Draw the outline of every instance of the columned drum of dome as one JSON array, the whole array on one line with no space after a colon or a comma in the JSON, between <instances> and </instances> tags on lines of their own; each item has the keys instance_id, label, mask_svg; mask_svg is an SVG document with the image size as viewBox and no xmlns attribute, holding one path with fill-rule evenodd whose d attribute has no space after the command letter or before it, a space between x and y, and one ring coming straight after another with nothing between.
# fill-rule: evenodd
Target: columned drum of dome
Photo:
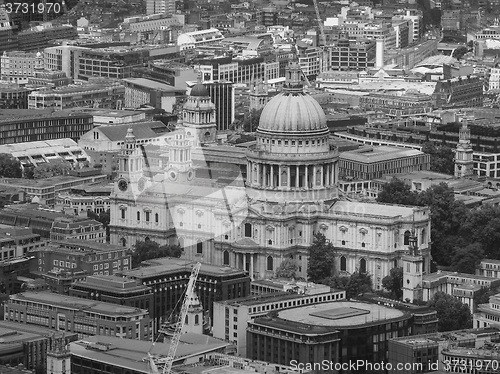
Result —
<instances>
[{"instance_id":1,"label":"columned drum of dome","mask_svg":"<svg viewBox=\"0 0 500 374\"><path fill-rule=\"evenodd\" d=\"M338 153L329 142L329 133L324 112L318 102L303 91L300 68L297 63L292 63L289 67L283 91L268 102L262 112L257 133L257 144L248 150L247 181L247 186L255 190L280 191L282 200L293 201L327 200L336 197L335 188L337 180L337 171ZM249 191L249 195L259 195L258 191ZM266 200L271 197L266 193Z\"/></svg>"}]
</instances>

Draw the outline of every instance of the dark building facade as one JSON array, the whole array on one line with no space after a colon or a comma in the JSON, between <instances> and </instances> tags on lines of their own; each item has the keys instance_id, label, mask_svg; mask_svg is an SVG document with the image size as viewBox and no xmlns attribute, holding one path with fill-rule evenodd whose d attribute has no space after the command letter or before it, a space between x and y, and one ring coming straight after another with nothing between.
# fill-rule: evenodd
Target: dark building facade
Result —
<instances>
[{"instance_id":1,"label":"dark building facade","mask_svg":"<svg viewBox=\"0 0 500 374\"><path fill-rule=\"evenodd\" d=\"M330 65L332 70L364 70L375 65L376 45L375 40L366 40L356 41L345 39L341 39L331 48L330 57Z\"/></svg>"},{"instance_id":2,"label":"dark building facade","mask_svg":"<svg viewBox=\"0 0 500 374\"><path fill-rule=\"evenodd\" d=\"M212 103L216 106L216 117L217 131L229 130L230 126L234 120L234 90L231 82L217 81L211 82L203 82L204 86L208 89Z\"/></svg>"},{"instance_id":3,"label":"dark building facade","mask_svg":"<svg viewBox=\"0 0 500 374\"><path fill-rule=\"evenodd\" d=\"M5 110L0 110L0 145L65 138L70 138L76 141L84 134L93 128L93 115L86 113L74 113L61 111L55 112L52 110L41 111L37 110L28 110L20 112Z\"/></svg>"},{"instance_id":4,"label":"dark building facade","mask_svg":"<svg viewBox=\"0 0 500 374\"><path fill-rule=\"evenodd\" d=\"M143 262L141 267L128 271L124 271L120 274L139 281L140 283L151 287L153 292L153 305L154 311L150 312L154 317L153 323L158 327L164 322L178 304L178 301L184 297L184 291L190 276L192 263L173 258L161 258ZM225 267L220 267L202 264L196 284L195 290L204 309L213 319L213 302L243 297L250 294L250 277L243 271Z\"/></svg>"},{"instance_id":5,"label":"dark building facade","mask_svg":"<svg viewBox=\"0 0 500 374\"><path fill-rule=\"evenodd\" d=\"M0 84L0 108L5 109L27 109L28 105L28 96L31 92L31 90L26 88L20 87L16 85L6 84Z\"/></svg>"}]
</instances>

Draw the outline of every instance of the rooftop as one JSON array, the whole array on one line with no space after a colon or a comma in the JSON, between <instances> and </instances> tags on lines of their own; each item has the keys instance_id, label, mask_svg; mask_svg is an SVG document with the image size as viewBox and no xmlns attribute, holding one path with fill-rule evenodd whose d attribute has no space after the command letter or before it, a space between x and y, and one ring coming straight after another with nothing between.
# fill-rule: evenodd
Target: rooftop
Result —
<instances>
[{"instance_id":1,"label":"rooftop","mask_svg":"<svg viewBox=\"0 0 500 374\"><path fill-rule=\"evenodd\" d=\"M121 316L128 315L145 314L146 310L104 302L73 297L54 293L47 291L40 291L38 292L25 292L10 296L10 300L16 300L39 303L56 307L60 307L73 310L86 311L112 316Z\"/></svg>"},{"instance_id":2,"label":"rooftop","mask_svg":"<svg viewBox=\"0 0 500 374\"><path fill-rule=\"evenodd\" d=\"M165 257L152 260L144 261L139 268L123 272L124 275L140 279L159 275L167 273L174 273L182 271L188 271L190 272L195 263L195 262L174 258ZM226 266L216 266L203 263L200 270L200 274L218 276L243 274L244 272L241 270L234 269Z\"/></svg>"},{"instance_id":3,"label":"rooftop","mask_svg":"<svg viewBox=\"0 0 500 374\"><path fill-rule=\"evenodd\" d=\"M127 78L122 80L124 81L124 82L136 85L165 92L172 92L185 93L185 90L179 89L173 86L148 79L144 78Z\"/></svg>"},{"instance_id":4,"label":"rooftop","mask_svg":"<svg viewBox=\"0 0 500 374\"><path fill-rule=\"evenodd\" d=\"M154 346L150 341L144 341L104 336L93 336L70 344L70 350L73 355L87 358L93 361L108 363L114 366L118 366L128 368L146 374L150 372L147 360L144 360L150 353L155 356L165 356L169 350L169 344L157 342ZM208 336L188 333L181 336L179 345L176 352L176 360L183 358L183 359L222 349L230 344Z\"/></svg>"},{"instance_id":5,"label":"rooftop","mask_svg":"<svg viewBox=\"0 0 500 374\"><path fill-rule=\"evenodd\" d=\"M279 318L284 320L318 326L336 327L340 328L344 327L364 325L404 317L405 313L397 309L383 306L376 304L346 301L333 302L304 306L279 311Z\"/></svg>"},{"instance_id":6,"label":"rooftop","mask_svg":"<svg viewBox=\"0 0 500 374\"><path fill-rule=\"evenodd\" d=\"M123 141L127 134L128 129L131 128L135 137L139 140L144 139L154 138L159 136L169 131L166 125L159 121L151 121L149 122L140 122L136 123L124 124L103 125L98 127L97 130L107 137L111 141Z\"/></svg>"},{"instance_id":7,"label":"rooftop","mask_svg":"<svg viewBox=\"0 0 500 374\"><path fill-rule=\"evenodd\" d=\"M340 214L347 214L351 215L355 214L365 216L369 216L389 218L402 217L409 217L414 214L415 210L420 208L406 206L369 203L360 202L338 201L331 207L330 211Z\"/></svg>"},{"instance_id":8,"label":"rooftop","mask_svg":"<svg viewBox=\"0 0 500 374\"><path fill-rule=\"evenodd\" d=\"M420 155L424 153L415 149L410 149L398 147L382 146L378 146L376 147L364 147L351 151L343 152L338 156L342 159L345 159L351 161L355 161L365 163L373 163L386 161L408 157L412 157Z\"/></svg>"}]
</instances>

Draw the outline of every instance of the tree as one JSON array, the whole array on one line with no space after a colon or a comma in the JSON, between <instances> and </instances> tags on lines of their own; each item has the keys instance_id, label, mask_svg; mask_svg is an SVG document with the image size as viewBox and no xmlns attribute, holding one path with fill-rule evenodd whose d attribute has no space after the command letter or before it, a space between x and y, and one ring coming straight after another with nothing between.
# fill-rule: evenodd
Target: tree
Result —
<instances>
[{"instance_id":1,"label":"tree","mask_svg":"<svg viewBox=\"0 0 500 374\"><path fill-rule=\"evenodd\" d=\"M382 191L378 193L377 201L381 203L399 204L406 205L418 205L418 193L411 191L409 186L403 181L397 178L392 178L390 182L385 184L382 189Z\"/></svg>"},{"instance_id":2,"label":"tree","mask_svg":"<svg viewBox=\"0 0 500 374\"><path fill-rule=\"evenodd\" d=\"M244 117L243 122L243 128L245 132L254 132L257 128L259 124L260 118L262 111L262 109L252 109L249 114Z\"/></svg>"},{"instance_id":3,"label":"tree","mask_svg":"<svg viewBox=\"0 0 500 374\"><path fill-rule=\"evenodd\" d=\"M316 283L321 283L327 278L332 276L334 265L334 248L332 243L328 241L324 235L318 232L314 236L313 243L309 249L309 259L307 272L309 280Z\"/></svg>"},{"instance_id":4,"label":"tree","mask_svg":"<svg viewBox=\"0 0 500 374\"><path fill-rule=\"evenodd\" d=\"M403 286L403 269L400 267L390 269L390 274L382 279L382 283L383 287L391 292L392 296L398 300L402 298L403 294L402 288Z\"/></svg>"},{"instance_id":5,"label":"tree","mask_svg":"<svg viewBox=\"0 0 500 374\"><path fill-rule=\"evenodd\" d=\"M161 246L156 242L150 240L146 241L140 241L136 242L133 250L132 259L132 267L136 267L142 262L146 260L165 257L174 257L179 258L182 254L182 248L178 245L167 245Z\"/></svg>"},{"instance_id":6,"label":"tree","mask_svg":"<svg viewBox=\"0 0 500 374\"><path fill-rule=\"evenodd\" d=\"M461 230L463 237L467 239L469 243L480 243L484 252L484 256L487 258L500 259L500 207L490 206L484 206L479 209L471 211L468 213Z\"/></svg>"},{"instance_id":7,"label":"tree","mask_svg":"<svg viewBox=\"0 0 500 374\"><path fill-rule=\"evenodd\" d=\"M461 227L467 216L468 210L462 202L455 201L454 191L445 182L432 186L419 194L419 205L429 206L431 213L431 225L432 257L438 264L447 266L451 265L451 260L456 247L465 245L462 237L456 234L461 232Z\"/></svg>"},{"instance_id":8,"label":"tree","mask_svg":"<svg viewBox=\"0 0 500 374\"><path fill-rule=\"evenodd\" d=\"M442 332L468 328L472 328L472 316L469 307L454 297L443 292L437 292L432 299L428 302L428 306L436 310L438 321L438 331Z\"/></svg>"},{"instance_id":9,"label":"tree","mask_svg":"<svg viewBox=\"0 0 500 374\"><path fill-rule=\"evenodd\" d=\"M476 265L484 258L484 253L481 243L476 242L463 247L459 247L456 249L452 259L452 264L453 270L458 272L471 274L475 274Z\"/></svg>"},{"instance_id":10,"label":"tree","mask_svg":"<svg viewBox=\"0 0 500 374\"><path fill-rule=\"evenodd\" d=\"M454 155L453 150L449 147L444 145L438 146L431 142L425 142L422 147L422 152L426 153L430 155L430 170L433 171L453 175L455 166Z\"/></svg>"},{"instance_id":11,"label":"tree","mask_svg":"<svg viewBox=\"0 0 500 374\"><path fill-rule=\"evenodd\" d=\"M290 258L286 258L285 260L281 262L281 263L276 270L275 275L276 277L281 278L289 278L296 279L296 274L299 267L296 261Z\"/></svg>"},{"instance_id":12,"label":"tree","mask_svg":"<svg viewBox=\"0 0 500 374\"><path fill-rule=\"evenodd\" d=\"M346 291L346 298L350 299L359 295L367 292L371 292L372 288L372 281L371 276L367 273L362 273L356 272L348 276L335 276L325 279L324 283L335 289L340 289Z\"/></svg>"},{"instance_id":13,"label":"tree","mask_svg":"<svg viewBox=\"0 0 500 374\"><path fill-rule=\"evenodd\" d=\"M22 178L22 170L21 163L15 158L11 154L1 153L0 156L0 177L13 178Z\"/></svg>"},{"instance_id":14,"label":"tree","mask_svg":"<svg viewBox=\"0 0 500 374\"><path fill-rule=\"evenodd\" d=\"M62 175L67 175L72 168L71 164L67 161L62 159L56 159L46 163L37 166L34 171L34 178L37 179L47 178Z\"/></svg>"}]
</instances>

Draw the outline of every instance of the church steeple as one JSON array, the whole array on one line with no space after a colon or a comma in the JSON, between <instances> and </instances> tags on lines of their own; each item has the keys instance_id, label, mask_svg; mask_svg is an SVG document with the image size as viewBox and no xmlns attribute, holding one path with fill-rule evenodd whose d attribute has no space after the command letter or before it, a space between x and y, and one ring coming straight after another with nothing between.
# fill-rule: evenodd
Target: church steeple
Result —
<instances>
[{"instance_id":1,"label":"church steeple","mask_svg":"<svg viewBox=\"0 0 500 374\"><path fill-rule=\"evenodd\" d=\"M455 153L455 177L462 178L471 176L473 173L473 149L471 143L471 134L470 130L468 126L468 122L465 117L462 121L462 125L459 131L459 141Z\"/></svg>"},{"instance_id":2,"label":"church steeple","mask_svg":"<svg viewBox=\"0 0 500 374\"><path fill-rule=\"evenodd\" d=\"M415 224L413 224L408 243L408 253L402 256L403 266L403 300L408 300L412 302L416 300L422 300L423 294L422 296L423 266L423 258L418 249L418 237L416 233Z\"/></svg>"}]
</instances>

